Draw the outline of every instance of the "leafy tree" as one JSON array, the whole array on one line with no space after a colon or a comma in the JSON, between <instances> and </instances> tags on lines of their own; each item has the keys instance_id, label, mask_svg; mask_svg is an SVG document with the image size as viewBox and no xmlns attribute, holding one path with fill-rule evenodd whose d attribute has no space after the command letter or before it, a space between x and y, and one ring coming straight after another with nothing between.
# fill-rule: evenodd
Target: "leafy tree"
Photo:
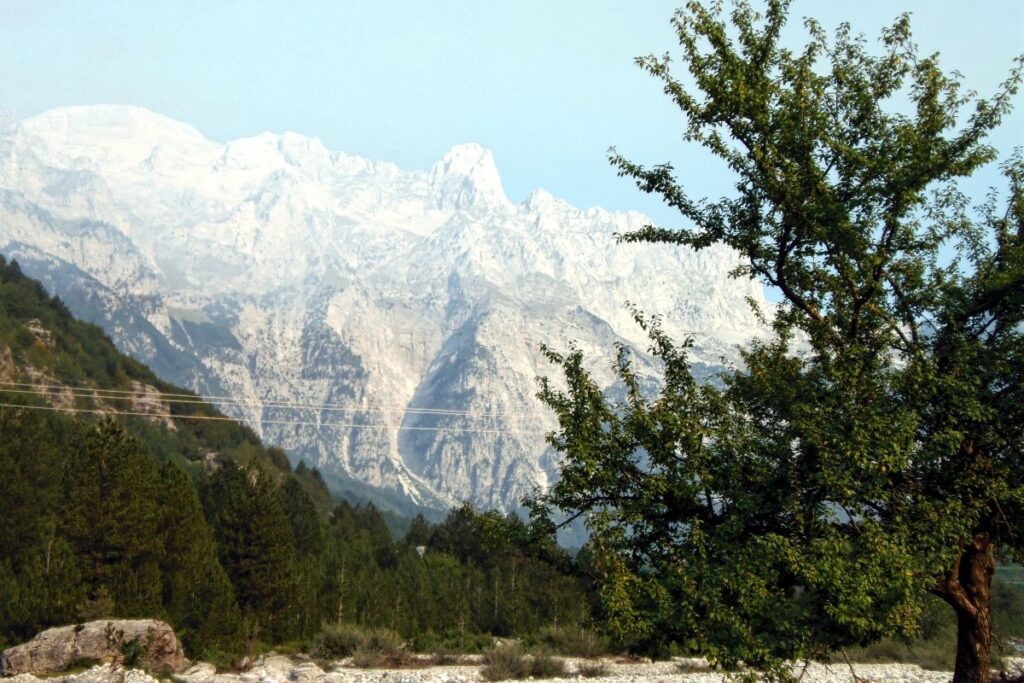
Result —
<instances>
[{"instance_id":1,"label":"leafy tree","mask_svg":"<svg viewBox=\"0 0 1024 683\"><path fill-rule=\"evenodd\" d=\"M731 11L690 1L673 19L694 89L677 79L669 56L640 58L637 63L661 81L686 118L685 139L707 147L737 175L735 196L713 201L692 199L679 184L669 164L646 168L612 153L618 171L680 211L690 225L678 231L652 226L622 237L627 241L671 243L699 249L724 243L744 259L736 275L760 278L785 298L772 317L773 338L743 351L744 369L724 374L722 389L695 382L687 358L688 341L677 345L651 320L637 314L664 366L664 385L658 397L646 396L624 350L615 364L628 398L612 406L583 368L582 353L548 354L566 373L567 390L542 382L542 398L557 412L561 427L551 441L565 456L562 476L546 502L588 519L603 577L602 596L618 635L640 640L694 639L715 659L730 664L742 659L785 677L784 659L822 658L848 645L916 632L923 600L930 590L953 605L959 624L955 681L986 680L991 640L990 583L996 554L1021 560L1024 512L1024 458L1021 449L1024 351L1024 164L1018 154L1003 166L1011 190L1004 210L994 197L975 213L953 183L996 157L982 139L1004 116L1020 80L1020 66L992 100L962 94L958 80L940 71L937 56L918 56L904 15L883 32L879 56L844 24L830 38L814 20L806 21L811 41L797 53L778 44L789 3L770 0L763 17L741 1Z\"/></svg>"}]
</instances>

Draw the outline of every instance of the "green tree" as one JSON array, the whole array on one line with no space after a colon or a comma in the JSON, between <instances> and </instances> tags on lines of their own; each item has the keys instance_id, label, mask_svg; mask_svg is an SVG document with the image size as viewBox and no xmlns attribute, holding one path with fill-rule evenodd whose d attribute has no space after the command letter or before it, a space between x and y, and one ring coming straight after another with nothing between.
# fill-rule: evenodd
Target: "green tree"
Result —
<instances>
[{"instance_id":1,"label":"green tree","mask_svg":"<svg viewBox=\"0 0 1024 683\"><path fill-rule=\"evenodd\" d=\"M220 562L232 582L238 602L245 616L253 617L260 632L269 639L288 637L285 615L290 588L289 574L295 552L290 523L275 485L267 474L256 468L245 469L232 462L224 462L213 474L203 493L204 509L217 542Z\"/></svg>"},{"instance_id":2,"label":"green tree","mask_svg":"<svg viewBox=\"0 0 1024 683\"><path fill-rule=\"evenodd\" d=\"M1011 193L1002 211L994 198L975 213L953 184L996 156L982 141L1004 116L1021 77L1019 66L995 98L983 101L962 93L957 78L941 72L937 56L917 55L905 16L883 32L879 56L844 24L830 37L812 19L806 22L811 41L797 53L778 44L789 3L771 0L763 16L741 1L729 11L692 2L673 19L693 88L676 78L669 56L640 58L639 64L660 80L686 119L685 139L706 146L736 173L736 195L715 202L690 198L667 164L646 168L612 153L617 170L679 211L690 225L680 230L651 227L623 236L626 241L677 243L697 249L724 243L743 257L737 275L760 278L785 298L771 320L774 337L743 352L744 369L726 373L722 389L695 382L686 356L689 342L677 345L640 313L665 372L661 394L646 397L626 352L620 349L616 369L628 390L626 401L612 406L586 372L580 351L548 355L564 369L567 390L542 383L542 397L557 413L562 427L551 441L565 455L563 475L546 502L588 519L602 563L602 598L620 637L692 639L725 664L745 660L785 677L784 660L814 657L888 635L914 635L926 593L937 593L953 606L959 623L955 681L986 680L991 640L990 584L995 554L1021 559L1024 482L1022 444L1022 317L1024 310L1024 167L1018 154L1004 166Z\"/></svg>"},{"instance_id":3,"label":"green tree","mask_svg":"<svg viewBox=\"0 0 1024 683\"><path fill-rule=\"evenodd\" d=\"M240 617L230 580L218 561L217 549L212 532L204 517L197 493L187 474L174 464L167 461L160 469L160 483L158 495L164 540L160 561L163 584L163 605L179 636L190 653L217 646L227 647L237 641Z\"/></svg>"},{"instance_id":4,"label":"green tree","mask_svg":"<svg viewBox=\"0 0 1024 683\"><path fill-rule=\"evenodd\" d=\"M292 560L293 568L291 572L291 595L288 602L292 632L307 638L321 625L321 596L324 580L324 560L325 544L321 521L313 501L297 479L289 477L281 487L280 495L285 513L289 520L294 540L295 555Z\"/></svg>"},{"instance_id":5,"label":"green tree","mask_svg":"<svg viewBox=\"0 0 1024 683\"><path fill-rule=\"evenodd\" d=\"M431 526L423 516L422 514L417 514L412 521L408 530L404 538L405 543L413 547L422 546L426 546L429 542L432 531Z\"/></svg>"},{"instance_id":6,"label":"green tree","mask_svg":"<svg viewBox=\"0 0 1024 683\"><path fill-rule=\"evenodd\" d=\"M88 430L83 442L73 449L67 461L64 476L65 501L61 529L83 562L82 574L88 582L93 597L103 590L110 594L119 616L148 616L161 611L161 583L158 560L161 549L157 500L157 471L153 459L142 451L141 444L127 433L122 426L110 419Z\"/></svg>"}]
</instances>

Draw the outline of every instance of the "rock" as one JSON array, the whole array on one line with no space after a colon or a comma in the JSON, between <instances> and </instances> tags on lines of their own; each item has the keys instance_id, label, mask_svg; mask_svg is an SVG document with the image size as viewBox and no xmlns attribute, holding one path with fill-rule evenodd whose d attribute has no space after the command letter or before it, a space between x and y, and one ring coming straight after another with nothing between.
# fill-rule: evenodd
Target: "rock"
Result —
<instances>
[{"instance_id":1,"label":"rock","mask_svg":"<svg viewBox=\"0 0 1024 683\"><path fill-rule=\"evenodd\" d=\"M156 679L143 671L135 669L133 669L126 672L123 677L122 683L159 683Z\"/></svg>"},{"instance_id":2,"label":"rock","mask_svg":"<svg viewBox=\"0 0 1024 683\"><path fill-rule=\"evenodd\" d=\"M24 674L19 674L11 678L4 679L4 683L37 683L42 680L30 674Z\"/></svg>"},{"instance_id":3,"label":"rock","mask_svg":"<svg viewBox=\"0 0 1024 683\"><path fill-rule=\"evenodd\" d=\"M185 657L180 643L169 625L158 620L100 620L77 625L62 626L43 631L30 641L4 650L0 657L0 672L7 677L23 673L53 673L65 670L76 660L116 663L123 663L126 657L134 659L133 663L151 670L179 672L190 664ZM134 648L138 648L136 657L132 657Z\"/></svg>"},{"instance_id":4,"label":"rock","mask_svg":"<svg viewBox=\"0 0 1024 683\"><path fill-rule=\"evenodd\" d=\"M122 673L109 663L106 663L92 668L84 672L72 675L59 680L63 683L121 683L122 679Z\"/></svg>"},{"instance_id":5,"label":"rock","mask_svg":"<svg viewBox=\"0 0 1024 683\"><path fill-rule=\"evenodd\" d=\"M216 667L209 663L201 662L194 665L181 673L178 677L187 681L200 681L209 679L215 676L216 672Z\"/></svg>"},{"instance_id":6,"label":"rock","mask_svg":"<svg viewBox=\"0 0 1024 683\"><path fill-rule=\"evenodd\" d=\"M0 381L7 382L14 381L15 375L15 367L12 353L10 348L3 344L0 348Z\"/></svg>"}]
</instances>

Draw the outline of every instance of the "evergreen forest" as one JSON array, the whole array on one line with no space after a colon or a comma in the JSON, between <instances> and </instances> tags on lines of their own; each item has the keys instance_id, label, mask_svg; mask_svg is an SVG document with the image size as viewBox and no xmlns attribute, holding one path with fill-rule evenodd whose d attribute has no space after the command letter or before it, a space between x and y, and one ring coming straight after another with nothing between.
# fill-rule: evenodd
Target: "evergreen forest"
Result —
<instances>
[{"instance_id":1,"label":"evergreen forest","mask_svg":"<svg viewBox=\"0 0 1024 683\"><path fill-rule=\"evenodd\" d=\"M300 462L293 470L283 450L263 447L254 433L200 400L168 403L169 418L126 408L123 398L142 385L176 396L190 393L159 380L145 366L118 352L99 328L75 320L61 301L0 256L0 520L0 647L22 642L47 627L109 617L161 618L172 624L191 657L230 662L254 648L306 643L329 624L393 630L415 649L476 649L490 641L482 635L524 636L549 626L583 626L591 619L587 573L546 533L539 533L515 516L458 507L437 525L420 516L403 524L371 503L334 501L318 471Z\"/></svg>"}]
</instances>

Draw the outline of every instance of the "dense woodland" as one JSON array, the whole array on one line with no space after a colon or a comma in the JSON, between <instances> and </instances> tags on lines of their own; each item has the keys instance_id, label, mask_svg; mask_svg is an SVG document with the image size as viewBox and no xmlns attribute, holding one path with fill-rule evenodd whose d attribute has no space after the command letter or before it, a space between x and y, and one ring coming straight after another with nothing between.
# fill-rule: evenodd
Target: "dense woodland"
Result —
<instances>
[{"instance_id":1,"label":"dense woodland","mask_svg":"<svg viewBox=\"0 0 1024 683\"><path fill-rule=\"evenodd\" d=\"M480 634L527 635L547 625L585 624L590 615L586 578L550 535L533 533L518 517L460 507L435 526L418 516L399 537L389 530L384 514L372 505L333 501L319 473L301 463L293 470L282 450L264 447L250 430L232 421L187 419L187 415L219 416L205 403L173 403L174 431L145 418L50 411L57 394L20 393L9 383L0 400L0 483L0 644L24 641L46 626L106 617L160 617L172 623L193 657L239 652L255 643L304 642L329 622L391 628L418 648L473 647ZM0 259L0 360L0 381L127 390L135 380L178 395L185 391L159 381L147 368L118 352L98 328L74 320L64 305L12 264ZM73 409L95 409L94 399L76 397ZM100 399L104 408L123 410L113 399Z\"/></svg>"}]
</instances>

